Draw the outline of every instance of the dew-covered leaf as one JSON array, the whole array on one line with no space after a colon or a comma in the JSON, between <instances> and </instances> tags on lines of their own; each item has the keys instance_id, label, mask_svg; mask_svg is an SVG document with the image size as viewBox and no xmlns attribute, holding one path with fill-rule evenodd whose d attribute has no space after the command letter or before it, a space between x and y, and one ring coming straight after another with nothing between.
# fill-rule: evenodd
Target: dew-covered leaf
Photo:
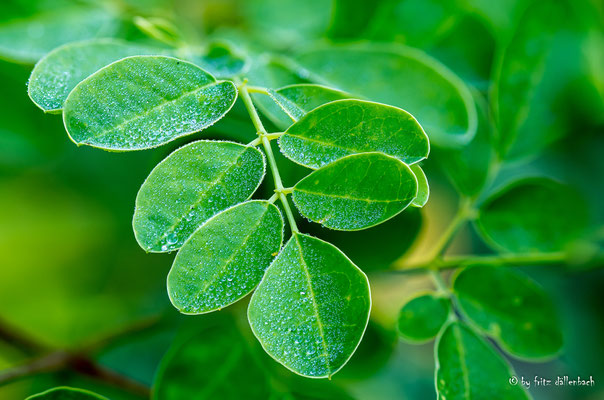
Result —
<instances>
[{"instance_id":1,"label":"dew-covered leaf","mask_svg":"<svg viewBox=\"0 0 604 400\"><path fill-rule=\"evenodd\" d=\"M484 399L492 399L495 394L498 400L526 400L530 399L529 395L525 392L522 385L518 383L514 385L510 379L514 374L511 368L503 358L490 345L467 326L460 322L451 322L441 333L437 340L436 355L436 386L439 400L457 399L461 400Z\"/></svg>"},{"instance_id":2,"label":"dew-covered leaf","mask_svg":"<svg viewBox=\"0 0 604 400\"><path fill-rule=\"evenodd\" d=\"M311 77L315 81L371 100L393 105L406 110L416 117L432 141L439 145L457 145L466 143L474 136L476 129L476 110L469 90L460 79L443 65L421 51L398 45L379 45L374 43L370 45L327 46L313 49L299 55L297 59L305 67L313 73Z\"/></svg>"},{"instance_id":3,"label":"dew-covered leaf","mask_svg":"<svg viewBox=\"0 0 604 400\"><path fill-rule=\"evenodd\" d=\"M67 387L56 387L35 395L30 396L25 400L108 400L107 398L98 394L82 389Z\"/></svg>"},{"instance_id":4,"label":"dew-covered leaf","mask_svg":"<svg viewBox=\"0 0 604 400\"><path fill-rule=\"evenodd\" d=\"M97 37L109 37L115 35L119 28L119 22L115 16L106 10L95 8L75 8L71 9L63 9L45 13L41 13L27 19L9 21L0 25L0 57L13 61L34 64L47 53L57 47L70 42L89 39Z\"/></svg>"},{"instance_id":5,"label":"dew-covered leaf","mask_svg":"<svg viewBox=\"0 0 604 400\"><path fill-rule=\"evenodd\" d=\"M59 112L72 89L79 83L87 77L110 63L129 56L138 55L165 54L166 50L138 45L114 39L96 39L87 41L66 44L50 52L37 63L30 77L28 88L29 95L33 102L46 112Z\"/></svg>"},{"instance_id":6,"label":"dew-covered leaf","mask_svg":"<svg viewBox=\"0 0 604 400\"><path fill-rule=\"evenodd\" d=\"M156 166L141 187L137 195L133 223L135 236L141 247L147 251L158 252L170 251L179 248L204 221L223 210L248 199L260 184L264 176L265 166L263 154L255 148L230 142L208 141L196 141L177 150Z\"/></svg>"},{"instance_id":7,"label":"dew-covered leaf","mask_svg":"<svg viewBox=\"0 0 604 400\"><path fill-rule=\"evenodd\" d=\"M412 202L412 206L417 207L422 207L428 202L430 192L429 185L427 178L424 172L421 167L417 164L410 165L410 167L416 178L418 183L418 189L416 198Z\"/></svg>"},{"instance_id":8,"label":"dew-covered leaf","mask_svg":"<svg viewBox=\"0 0 604 400\"><path fill-rule=\"evenodd\" d=\"M220 78L228 78L233 77L243 72L247 66L247 61L245 57L236 50L230 44L219 41L212 41L199 54L193 53L190 58L193 62L209 72L213 75Z\"/></svg>"},{"instance_id":9,"label":"dew-covered leaf","mask_svg":"<svg viewBox=\"0 0 604 400\"><path fill-rule=\"evenodd\" d=\"M581 236L585 229L587 222L587 215L586 206L582 198L573 188L546 178L533 178L517 181L505 187L485 201L480 208L478 217L476 221L479 231L488 243L499 249L512 252L553 251L560 251L569 243Z\"/></svg>"},{"instance_id":10,"label":"dew-covered leaf","mask_svg":"<svg viewBox=\"0 0 604 400\"><path fill-rule=\"evenodd\" d=\"M206 221L182 246L175 259L167 279L168 291L172 304L184 314L199 314L217 310L236 302L252 291L260 281L265 271L281 247L283 236L283 219L277 207L266 201L249 201L225 210Z\"/></svg>"},{"instance_id":11,"label":"dew-covered leaf","mask_svg":"<svg viewBox=\"0 0 604 400\"><path fill-rule=\"evenodd\" d=\"M371 303L368 279L342 252L332 245L319 239L304 234L294 233L291 238L271 265L251 299L248 311L249 320L253 332L269 355L289 369L301 375L318 378L330 377L343 367L355 351L367 326Z\"/></svg>"},{"instance_id":12,"label":"dew-covered leaf","mask_svg":"<svg viewBox=\"0 0 604 400\"><path fill-rule=\"evenodd\" d=\"M197 132L210 126L220 119L230 110L237 96L237 89L231 81L216 81L214 77L193 64L178 59L162 56L133 56L121 60L101 69L78 84L69 95L64 106L64 120L67 131L75 143L116 151L139 150L159 146L182 136Z\"/></svg>"},{"instance_id":13,"label":"dew-covered leaf","mask_svg":"<svg viewBox=\"0 0 604 400\"><path fill-rule=\"evenodd\" d=\"M451 304L448 298L439 295L435 293L425 293L417 296L408 301L401 309L399 313L397 326L399 335L406 340L413 342L421 342L434 338L447 321L451 310Z\"/></svg>"},{"instance_id":14,"label":"dew-covered leaf","mask_svg":"<svg viewBox=\"0 0 604 400\"><path fill-rule=\"evenodd\" d=\"M429 142L425 132L412 115L398 108L378 103L358 100L341 100L328 103L313 110L292 125L279 140L281 151L294 162L313 168L319 168L345 156L365 152L381 152L397 158L406 163L411 164L426 158L429 152Z\"/></svg>"},{"instance_id":15,"label":"dew-covered leaf","mask_svg":"<svg viewBox=\"0 0 604 400\"><path fill-rule=\"evenodd\" d=\"M351 96L344 92L321 85L311 84L298 84L288 86L275 90L269 88L269 94L273 99L290 117L293 121L297 121L309 112L318 107L329 102L350 98Z\"/></svg>"},{"instance_id":16,"label":"dew-covered leaf","mask_svg":"<svg viewBox=\"0 0 604 400\"><path fill-rule=\"evenodd\" d=\"M344 157L310 174L295 185L293 189L293 201L303 216L328 228L340 230L356 230L368 228L390 219L411 204L418 191L417 180L409 167L398 159L379 153L364 153Z\"/></svg>"},{"instance_id":17,"label":"dew-covered leaf","mask_svg":"<svg viewBox=\"0 0 604 400\"><path fill-rule=\"evenodd\" d=\"M499 345L512 355L523 358L541 358L551 356L558 352L562 346L563 342L561 329L555 308L547 293L529 278L509 269L479 266L465 268L455 279L453 287L461 310L468 318L486 334L495 339Z\"/></svg>"}]
</instances>

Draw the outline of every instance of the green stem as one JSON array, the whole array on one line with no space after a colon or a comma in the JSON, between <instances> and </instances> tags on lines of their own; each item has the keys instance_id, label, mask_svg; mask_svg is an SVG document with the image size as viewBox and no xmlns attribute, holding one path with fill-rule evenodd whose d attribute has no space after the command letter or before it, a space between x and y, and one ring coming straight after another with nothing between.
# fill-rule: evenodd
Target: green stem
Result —
<instances>
[{"instance_id":1,"label":"green stem","mask_svg":"<svg viewBox=\"0 0 604 400\"><path fill-rule=\"evenodd\" d=\"M461 198L458 210L436 244L432 249L430 257L428 257L428 263L432 263L436 260L441 257L443 253L447 250L448 246L457 232L469 218L472 214L472 201L466 198Z\"/></svg>"}]
</instances>

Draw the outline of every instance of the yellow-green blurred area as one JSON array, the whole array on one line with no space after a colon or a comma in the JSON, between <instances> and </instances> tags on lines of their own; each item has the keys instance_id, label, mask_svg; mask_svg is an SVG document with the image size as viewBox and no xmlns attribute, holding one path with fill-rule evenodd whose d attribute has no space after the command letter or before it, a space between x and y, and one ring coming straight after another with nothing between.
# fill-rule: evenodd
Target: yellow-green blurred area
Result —
<instances>
[{"instance_id":1,"label":"yellow-green blurred area","mask_svg":"<svg viewBox=\"0 0 604 400\"><path fill-rule=\"evenodd\" d=\"M226 138L246 143L254 139L255 132L240 104L213 128L157 149L138 152L114 153L74 145L67 136L60 115L45 114L27 97L27 83L33 64L0 57L0 327L51 349L75 349L151 318L151 327L108 344L93 354L101 365L150 387L163 356L170 349L214 323L216 316L183 317L171 305L166 292L166 277L174 255L146 254L136 243L131 227L136 192L152 168L176 147L199 138ZM420 49L449 67L487 104L491 104L503 54L518 43L518 29L525 29L526 43L509 67L518 79L509 85L533 85L537 94L528 105L518 96L524 110L518 118L531 117L518 134L542 133L521 144L541 150L527 157L524 147L513 147L511 160L492 184L493 189L521 176L548 176L573 185L585 197L594 240L585 254L604 241L604 4L599 0L564 1L574 13L549 19L547 2L540 0L376 0L372 1L284 0L117 0L104 2L56 0L3 0L0 6L0 26L41 14L94 3L118 12L124 20L120 35L131 40L147 40L131 23L132 16L161 17L173 22L184 34L202 43L209 36L227 39L256 57L269 52L288 55L323 42L399 43ZM433 285L425 274L397 274L388 271L422 259L455 212L459 196L437 160L440 151L437 147L424 165L432 189L426 208L408 211L374 230L342 236L302 221L301 230L330 239L369 274L373 300L371 320L362 343L348 365L329 382L298 378L260 352L261 364L271 371L281 391L293 399L434 399L434 344L410 345L396 338L395 321L404 301ZM520 377L593 376L596 384L591 388L571 387L530 388L534 399L604 399L604 268L593 264L583 268L549 265L518 268L538 281L552 296L563 323L565 346L558 358L538 364L509 359ZM68 368L35 375L0 387L0 399L21 399L59 384L87 388L115 400L144 398ZM469 225L452 244L449 254L488 254L490 250ZM18 344L0 336L0 370L23 364L32 356ZM303 172L281 156L278 161L287 185L293 185ZM229 375L229 382L218 382L210 398L221 399L220 385L236 386L245 383L245 367L241 375ZM249 298L223 312L238 321L244 313ZM257 347L246 323L230 322L242 330L242 339ZM524 63L544 45L552 49L536 62ZM205 363L199 369L193 362L189 369L202 374L213 367ZM487 106L485 121L491 125L493 109ZM500 125L510 130L515 121ZM261 188L263 196L273 188Z\"/></svg>"}]
</instances>

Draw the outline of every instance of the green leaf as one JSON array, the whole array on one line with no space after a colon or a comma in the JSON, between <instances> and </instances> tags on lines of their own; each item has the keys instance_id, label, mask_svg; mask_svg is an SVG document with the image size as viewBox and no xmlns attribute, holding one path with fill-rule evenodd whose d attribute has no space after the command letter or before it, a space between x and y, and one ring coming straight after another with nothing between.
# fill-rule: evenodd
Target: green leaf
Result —
<instances>
[{"instance_id":1,"label":"green leaf","mask_svg":"<svg viewBox=\"0 0 604 400\"><path fill-rule=\"evenodd\" d=\"M69 95L64 105L64 123L71 138L78 146L83 144L114 151L140 150L159 146L182 136L197 132L210 126L220 119L230 110L237 96L237 89L231 81L216 81L212 76L193 64L173 58L161 56L133 56L121 60L101 69L77 85Z\"/></svg>"},{"instance_id":2,"label":"green leaf","mask_svg":"<svg viewBox=\"0 0 604 400\"><path fill-rule=\"evenodd\" d=\"M290 117L293 121L297 121L309 112L318 107L329 102L350 98L351 96L346 93L320 85L310 84L298 84L288 86L275 90L269 89L269 94L273 99Z\"/></svg>"},{"instance_id":3,"label":"green leaf","mask_svg":"<svg viewBox=\"0 0 604 400\"><path fill-rule=\"evenodd\" d=\"M32 72L28 86L28 93L33 102L46 112L60 112L66 99L74 87L87 77L108 64L128 56L150 54L159 54L166 53L165 50L137 45L114 39L95 39L93 40L66 44L52 51L39 61Z\"/></svg>"},{"instance_id":4,"label":"green leaf","mask_svg":"<svg viewBox=\"0 0 604 400\"><path fill-rule=\"evenodd\" d=\"M530 359L547 357L555 354L561 349L563 342L561 329L555 308L547 293L529 278L509 269L479 266L466 268L455 278L453 288L462 311L482 332L494 338L501 347L514 356Z\"/></svg>"},{"instance_id":5,"label":"green leaf","mask_svg":"<svg viewBox=\"0 0 604 400\"><path fill-rule=\"evenodd\" d=\"M293 201L303 216L328 228L342 230L360 230L379 224L395 216L411 204L418 191L417 179L409 167L398 159L379 153L365 153L344 157L310 174L295 185L293 189Z\"/></svg>"},{"instance_id":6,"label":"green leaf","mask_svg":"<svg viewBox=\"0 0 604 400\"><path fill-rule=\"evenodd\" d=\"M313 168L319 168L347 155L366 152L381 152L397 158L406 163L411 164L427 158L429 151L429 141L422 128L412 115L401 109L377 103L357 100L339 100L320 106L307 114L289 128L279 140L281 151L294 162Z\"/></svg>"},{"instance_id":7,"label":"green leaf","mask_svg":"<svg viewBox=\"0 0 604 400\"><path fill-rule=\"evenodd\" d=\"M448 298L440 296L435 293L425 293L417 296L408 301L401 309L399 313L397 326L399 335L406 340L413 342L422 342L432 339L436 336L448 319L451 309L451 304Z\"/></svg>"},{"instance_id":8,"label":"green leaf","mask_svg":"<svg viewBox=\"0 0 604 400\"><path fill-rule=\"evenodd\" d=\"M425 130L432 141L439 145L454 146L468 142L474 136L476 129L476 112L470 91L460 79L443 65L419 50L397 45L381 45L373 43L365 45L353 45L324 47L311 50L298 56L299 62L313 73L311 77L316 82L376 101L402 108L414 115Z\"/></svg>"},{"instance_id":9,"label":"green leaf","mask_svg":"<svg viewBox=\"0 0 604 400\"><path fill-rule=\"evenodd\" d=\"M418 184L418 189L416 198L412 202L412 206L418 207L422 207L428 202L430 192L427 178L424 172L418 164L414 164L409 167L416 177Z\"/></svg>"},{"instance_id":10,"label":"green leaf","mask_svg":"<svg viewBox=\"0 0 604 400\"><path fill-rule=\"evenodd\" d=\"M233 46L226 42L212 41L203 50L202 54L194 54L190 57L193 62L217 77L224 78L228 78L233 77L245 71L248 62L244 55L240 54Z\"/></svg>"},{"instance_id":11,"label":"green leaf","mask_svg":"<svg viewBox=\"0 0 604 400\"><path fill-rule=\"evenodd\" d=\"M92 392L85 390L76 388L66 387L56 387L35 395L27 397L27 400L108 400L107 398Z\"/></svg>"},{"instance_id":12,"label":"green leaf","mask_svg":"<svg viewBox=\"0 0 604 400\"><path fill-rule=\"evenodd\" d=\"M267 353L287 368L300 375L318 378L330 377L343 367L355 351L367 326L371 303L368 279L344 254L331 244L310 236L294 232L291 238L271 265L251 299L248 312L251 328Z\"/></svg>"},{"instance_id":13,"label":"green leaf","mask_svg":"<svg viewBox=\"0 0 604 400\"><path fill-rule=\"evenodd\" d=\"M462 322L451 322L441 333L437 340L436 351L436 386L439 400L454 399L466 400L477 399L492 399L495 393L498 400L525 400L530 398L519 383L512 384L513 371L503 358L488 344Z\"/></svg>"},{"instance_id":14,"label":"green leaf","mask_svg":"<svg viewBox=\"0 0 604 400\"><path fill-rule=\"evenodd\" d=\"M147 251L156 252L170 251L179 248L204 221L223 210L248 199L255 191L261 182L265 172L265 163L263 154L256 148L230 142L208 141L196 141L178 149L156 166L141 187L137 195L133 223L134 232L139 245Z\"/></svg>"},{"instance_id":15,"label":"green leaf","mask_svg":"<svg viewBox=\"0 0 604 400\"><path fill-rule=\"evenodd\" d=\"M184 244L175 259L167 281L168 291L172 304L184 314L200 314L221 309L241 299L253 290L259 283L265 271L281 247L283 236L283 219L277 207L266 201L250 201L230 208L216 215L204 223Z\"/></svg>"},{"instance_id":16,"label":"green leaf","mask_svg":"<svg viewBox=\"0 0 604 400\"><path fill-rule=\"evenodd\" d=\"M0 57L12 61L32 64L36 62L51 50L66 43L98 37L114 36L119 28L119 23L115 16L105 10L92 8L74 8L72 9L64 9L38 14L28 19L16 20L9 22L0 25Z\"/></svg>"},{"instance_id":17,"label":"green leaf","mask_svg":"<svg viewBox=\"0 0 604 400\"><path fill-rule=\"evenodd\" d=\"M585 203L579 194L572 188L547 178L533 178L517 181L505 187L485 201L480 208L476 222L480 232L487 242L497 249L512 252L532 252L536 251L547 252L563 250L565 246L579 237L585 230L588 218Z\"/></svg>"}]
</instances>

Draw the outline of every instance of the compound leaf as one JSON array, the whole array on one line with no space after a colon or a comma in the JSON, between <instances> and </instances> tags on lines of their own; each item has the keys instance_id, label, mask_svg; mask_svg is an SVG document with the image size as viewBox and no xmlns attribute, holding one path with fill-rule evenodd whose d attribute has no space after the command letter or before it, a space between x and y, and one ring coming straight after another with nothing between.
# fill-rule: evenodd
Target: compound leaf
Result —
<instances>
[{"instance_id":1,"label":"compound leaf","mask_svg":"<svg viewBox=\"0 0 604 400\"><path fill-rule=\"evenodd\" d=\"M512 270L500 268L478 266L465 268L454 280L454 290L461 309L468 318L486 334L494 338L508 353L524 358L541 358L553 355L561 349L563 343L561 330L555 309L548 295L538 285L528 278Z\"/></svg>"},{"instance_id":2,"label":"compound leaf","mask_svg":"<svg viewBox=\"0 0 604 400\"><path fill-rule=\"evenodd\" d=\"M265 163L263 154L255 148L230 142L208 141L196 141L180 148L171 154L155 167L141 187L137 195L133 223L134 232L139 245L147 251L156 252L170 251L179 248L202 223L220 211L246 200L252 195L262 181L265 170Z\"/></svg>"},{"instance_id":3,"label":"compound leaf","mask_svg":"<svg viewBox=\"0 0 604 400\"><path fill-rule=\"evenodd\" d=\"M303 216L328 228L340 230L356 230L368 228L390 219L410 205L417 194L418 188L417 180L409 167L399 160L381 153L365 153L344 157L312 173L297 183L293 189L293 201Z\"/></svg>"},{"instance_id":4,"label":"compound leaf","mask_svg":"<svg viewBox=\"0 0 604 400\"><path fill-rule=\"evenodd\" d=\"M248 316L252 330L268 354L292 371L304 376L319 378L330 377L343 367L355 351L367 326L371 301L367 276L334 246L314 237L294 232L291 238L271 265L251 299L248 311Z\"/></svg>"},{"instance_id":5,"label":"compound leaf","mask_svg":"<svg viewBox=\"0 0 604 400\"><path fill-rule=\"evenodd\" d=\"M293 121L297 121L309 112L318 107L329 102L351 98L351 96L344 92L321 85L311 84L295 84L275 90L269 89L269 94L273 99L290 117Z\"/></svg>"},{"instance_id":6,"label":"compound leaf","mask_svg":"<svg viewBox=\"0 0 604 400\"><path fill-rule=\"evenodd\" d=\"M586 207L582 198L572 188L547 178L534 178L517 181L507 186L487 200L480 208L477 223L480 232L487 241L495 247L509 252L556 251L562 250L566 245L576 239L584 232L587 222L587 216Z\"/></svg>"},{"instance_id":7,"label":"compound leaf","mask_svg":"<svg viewBox=\"0 0 604 400\"><path fill-rule=\"evenodd\" d=\"M429 135L430 140L441 146L455 146L466 143L474 136L476 129L476 111L470 91L460 79L443 65L423 52L408 47L396 45L380 45L373 43L368 45L327 46L313 49L298 56L298 61L312 73L311 77L315 81L365 98L399 107L406 110L416 117Z\"/></svg>"},{"instance_id":8,"label":"compound leaf","mask_svg":"<svg viewBox=\"0 0 604 400\"><path fill-rule=\"evenodd\" d=\"M436 386L439 400L452 399L468 400L475 399L490 399L495 393L500 400L526 400L530 398L520 385L514 385L512 380L513 372L504 359L487 343L467 326L460 322L451 322L441 333L437 340L436 351Z\"/></svg>"},{"instance_id":9,"label":"compound leaf","mask_svg":"<svg viewBox=\"0 0 604 400\"><path fill-rule=\"evenodd\" d=\"M412 342L420 342L429 340L435 337L446 322L451 311L451 302L445 297L440 296L435 293L427 293L415 297L408 301L401 309L398 318L398 332L401 337Z\"/></svg>"},{"instance_id":10,"label":"compound leaf","mask_svg":"<svg viewBox=\"0 0 604 400\"><path fill-rule=\"evenodd\" d=\"M85 390L76 388L66 387L56 387L38 394L30 396L25 400L108 400L107 398L92 392Z\"/></svg>"},{"instance_id":11,"label":"compound leaf","mask_svg":"<svg viewBox=\"0 0 604 400\"><path fill-rule=\"evenodd\" d=\"M36 105L46 112L60 112L66 99L73 88L84 79L106 65L123 58L134 55L157 54L165 53L165 50L133 44L115 39L97 39L66 44L52 51L39 61L32 72L29 82L28 89L29 96Z\"/></svg>"},{"instance_id":12,"label":"compound leaf","mask_svg":"<svg viewBox=\"0 0 604 400\"><path fill-rule=\"evenodd\" d=\"M117 33L120 24L115 16L105 10L93 8L75 8L65 10L65 9L39 14L28 19L16 20L0 25L0 57L13 61L34 64L47 53L57 47L70 42L95 38L113 36Z\"/></svg>"},{"instance_id":13,"label":"compound leaf","mask_svg":"<svg viewBox=\"0 0 604 400\"><path fill-rule=\"evenodd\" d=\"M421 167L417 164L410 165L410 167L416 178L418 183L418 189L416 198L412 201L412 205L416 207L423 207L428 201L430 192L429 185L427 178L424 172Z\"/></svg>"},{"instance_id":14,"label":"compound leaf","mask_svg":"<svg viewBox=\"0 0 604 400\"><path fill-rule=\"evenodd\" d=\"M159 146L180 137L205 129L220 119L230 110L237 96L237 89L231 81L216 81L214 77L193 64L174 58L162 56L134 56L123 59L101 69L78 84L69 95L64 106L64 122L70 136L75 143L116 151L139 150Z\"/></svg>"},{"instance_id":15,"label":"compound leaf","mask_svg":"<svg viewBox=\"0 0 604 400\"><path fill-rule=\"evenodd\" d=\"M279 140L281 151L294 162L313 168L319 168L347 155L368 152L381 152L397 158L406 163L411 164L426 158L429 152L429 141L422 128L412 115L398 108L382 104L358 100L339 100L320 106L307 114L289 128Z\"/></svg>"},{"instance_id":16,"label":"compound leaf","mask_svg":"<svg viewBox=\"0 0 604 400\"><path fill-rule=\"evenodd\" d=\"M175 259L167 281L169 295L173 305L185 314L199 314L217 310L227 306L241 299L253 290L261 280L265 270L281 248L283 236L283 219L277 207L266 201L249 201L225 210L206 221L184 244Z\"/></svg>"}]
</instances>

